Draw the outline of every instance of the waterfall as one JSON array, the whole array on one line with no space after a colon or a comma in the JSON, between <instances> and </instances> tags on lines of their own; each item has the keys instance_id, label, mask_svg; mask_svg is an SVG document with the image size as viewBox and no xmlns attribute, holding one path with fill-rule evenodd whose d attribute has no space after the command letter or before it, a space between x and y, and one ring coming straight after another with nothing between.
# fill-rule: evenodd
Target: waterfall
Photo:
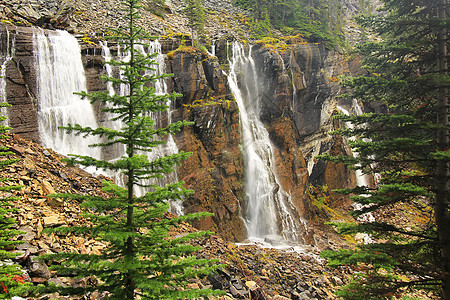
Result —
<instances>
[{"instance_id":1,"label":"waterfall","mask_svg":"<svg viewBox=\"0 0 450 300\"><path fill-rule=\"evenodd\" d=\"M294 71L292 65L293 65L294 53L292 50L290 53L289 62L291 66L290 68L292 85L293 89L292 96L292 111L295 113L296 102L297 92L295 81ZM304 81L304 78L303 79Z\"/></svg>"},{"instance_id":2,"label":"waterfall","mask_svg":"<svg viewBox=\"0 0 450 300\"><path fill-rule=\"evenodd\" d=\"M70 154L87 155L99 159L101 155L99 148L92 148L87 146L96 142L96 137L84 137L65 133L59 126L79 124L85 127L97 128L97 124L93 108L89 101L83 100L73 92L87 91L85 75L81 58L81 51L76 38L64 31L49 32L46 36L43 30L35 30L33 34L33 43L37 75L38 122L40 137L42 145L64 155Z\"/></svg>"},{"instance_id":3,"label":"waterfall","mask_svg":"<svg viewBox=\"0 0 450 300\"><path fill-rule=\"evenodd\" d=\"M136 48L141 54L152 55L156 65L152 65L153 70L147 70L145 75L152 76L159 76L166 73L165 55L161 53L161 45L158 40L137 44ZM154 148L151 152L145 153L149 158L150 161L162 157L178 153L178 148L172 135L168 134L165 143ZM165 117L169 125L172 121L172 105L170 100L166 103L168 110L164 115L161 113L150 113L150 115L155 122L155 125L160 127L164 125L162 121ZM109 48L106 42L101 42L102 52L105 62L105 67L106 75L110 77L114 75L112 68L108 63L113 59ZM166 81L162 78L158 78L154 84L155 94L160 95L167 94L168 91ZM178 177L175 171L158 182L151 182L147 181L146 184L157 184L162 185L168 182L174 182L178 181ZM182 203L179 199L171 202L171 212L177 215L181 215L184 213ZM117 60L126 61L130 60L130 52L122 53L119 47L117 56ZM118 147L110 159L116 159L125 154L125 147ZM119 121L107 121L107 126L117 129L121 128L123 124ZM123 185L123 178L117 174L108 174L118 183ZM127 92L127 85L121 84L119 88L118 94L124 96ZM107 88L110 95L117 94L112 84L108 81ZM137 187L136 191L136 195L140 196L145 194L146 190L144 187ZM105 118L111 120L112 115Z\"/></svg>"},{"instance_id":4,"label":"waterfall","mask_svg":"<svg viewBox=\"0 0 450 300\"><path fill-rule=\"evenodd\" d=\"M292 204L290 196L281 186L277 177L274 155L274 150L270 140L268 132L259 118L260 104L258 85L258 78L254 62L251 56L251 46L248 55L244 53L243 45L233 41L232 48L232 57L229 61L230 69L228 76L228 83L239 108L243 151L245 166L246 194L246 207L245 218L249 240L273 239L282 239L293 242L299 241L300 235L300 220L293 217L295 210Z\"/></svg>"},{"instance_id":5,"label":"waterfall","mask_svg":"<svg viewBox=\"0 0 450 300\"><path fill-rule=\"evenodd\" d=\"M357 169L355 172L356 178L356 182L357 186L369 186L370 180L369 175L363 173L361 170ZM375 218L371 212L360 215L358 218L358 222L375 222ZM355 115L359 115L363 114L362 108L356 99L352 99L352 110ZM372 243L373 241L370 235L366 234L362 234L363 238L365 244ZM354 210L360 210L364 208L363 204L357 203L353 203ZM341 112L346 115L350 115L350 113L347 109L337 106L337 109ZM348 128L353 129L354 125L350 122L346 122L345 125ZM358 157L358 152L353 152L353 157ZM353 142L356 138L353 136L348 139ZM365 196L364 194L361 196Z\"/></svg>"},{"instance_id":6,"label":"waterfall","mask_svg":"<svg viewBox=\"0 0 450 300\"><path fill-rule=\"evenodd\" d=\"M0 32L0 60L1 64L0 69L0 103L7 102L6 87L6 72L7 64L12 60L15 55L15 35L11 36L9 31L5 26L5 32ZM7 108L3 106L0 110L0 115L7 117ZM8 124L8 119L3 122L3 126ZM6 34L6 39L2 36Z\"/></svg>"},{"instance_id":7,"label":"waterfall","mask_svg":"<svg viewBox=\"0 0 450 300\"><path fill-rule=\"evenodd\" d=\"M143 49L141 51L150 55L156 55L154 59L157 65L153 65L154 70L147 70L149 76L160 76L166 73L165 55L162 54L161 45L158 40L148 42L147 50ZM177 154L179 150L174 140L173 136L169 133L166 137L165 144L162 144L153 149L152 152L146 153L151 161L161 157ZM172 105L170 97L165 104L168 108L166 112L151 113L150 115L156 122L156 126L160 127L164 126L163 121L165 115L168 124L172 123ZM156 95L163 95L169 93L165 79L159 77L154 84ZM181 200L170 200L171 208L171 212L177 215L182 215L184 211ZM165 176L159 183L159 185L163 185L168 182L178 182L178 177L176 171Z\"/></svg>"},{"instance_id":8,"label":"waterfall","mask_svg":"<svg viewBox=\"0 0 450 300\"><path fill-rule=\"evenodd\" d=\"M216 54L216 42L215 40L211 40L211 49L210 53L208 50L207 52L209 56L215 56Z\"/></svg>"},{"instance_id":9,"label":"waterfall","mask_svg":"<svg viewBox=\"0 0 450 300\"><path fill-rule=\"evenodd\" d=\"M368 175L365 174L360 170L359 169L355 171L356 175L357 185L360 186L369 186L370 179ZM363 114L363 112L362 108L358 102L357 100L353 99L352 101L352 105L351 109L352 109L354 115L359 115ZM339 111L348 116L350 115L350 112L346 109L342 107L338 106L337 107L338 111ZM354 128L354 125L350 122L346 122L345 125L347 128L352 129ZM353 136L348 139L351 141L355 141L356 137ZM357 152L353 152L353 157L358 157L358 153Z\"/></svg>"},{"instance_id":10,"label":"waterfall","mask_svg":"<svg viewBox=\"0 0 450 300\"><path fill-rule=\"evenodd\" d=\"M107 77L112 77L113 75L112 66L110 65L111 59L112 61L112 56L109 48L107 42L101 41L100 40L100 45L102 49L102 55L104 59L105 63L104 66L106 73ZM111 96L115 95L115 91L112 82L107 82L107 89L108 91L110 96Z\"/></svg>"}]
</instances>

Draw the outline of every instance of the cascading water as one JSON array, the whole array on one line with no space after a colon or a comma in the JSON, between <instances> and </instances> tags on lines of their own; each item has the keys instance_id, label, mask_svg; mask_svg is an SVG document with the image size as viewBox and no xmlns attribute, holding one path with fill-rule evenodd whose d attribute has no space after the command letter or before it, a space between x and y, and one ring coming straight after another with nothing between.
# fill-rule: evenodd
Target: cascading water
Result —
<instances>
[{"instance_id":1,"label":"cascading water","mask_svg":"<svg viewBox=\"0 0 450 300\"><path fill-rule=\"evenodd\" d=\"M294 57L294 53L295 52L291 51L289 59L290 61L291 69L290 67L292 82L292 86L293 90L292 94L292 111L296 112L295 111L296 107L296 103L297 91L295 82L294 77L294 71L292 67Z\"/></svg>"},{"instance_id":2,"label":"cascading water","mask_svg":"<svg viewBox=\"0 0 450 300\"><path fill-rule=\"evenodd\" d=\"M368 187L370 184L370 179L369 175L365 174L359 169L355 171L356 178L356 182L357 186L364 186ZM371 212L360 215L358 218L358 222L375 222L375 218ZM361 115L363 112L362 108L357 100L353 99L352 104L352 110L355 115ZM363 234L363 240L366 245L373 242L371 236L367 234ZM358 203L354 203L352 207L356 210L360 210L364 208L363 204ZM350 115L348 110L339 106L336 108L341 112L346 115ZM354 125L350 122L346 122L345 125L348 128L353 129ZM356 157L358 156L358 152L353 152L353 156ZM351 137L350 140L353 141L355 140L355 137Z\"/></svg>"},{"instance_id":3,"label":"cascading water","mask_svg":"<svg viewBox=\"0 0 450 300\"><path fill-rule=\"evenodd\" d=\"M88 155L98 159L102 156L98 148L91 148L86 146L96 142L95 137L89 137L85 138L67 133L57 127L69 124L79 124L85 127L97 128L94 111L89 101L83 100L73 92L87 91L86 82L81 56L81 51L76 38L64 31L57 31L45 34L43 30L35 30L33 34L33 43L37 74L38 108L38 123L41 142L44 146L50 148L64 155L71 154Z\"/></svg>"},{"instance_id":4,"label":"cascading water","mask_svg":"<svg viewBox=\"0 0 450 300\"><path fill-rule=\"evenodd\" d=\"M369 186L370 179L368 175L364 174L360 169L356 170L356 175L357 185L360 186ZM352 109L354 114L357 115L361 115L363 112L361 107L358 102L354 99L352 102ZM339 106L336 108L341 112L346 115L350 115L350 112L346 109ZM345 125L348 128L353 129L354 125L350 122L346 122ZM356 137L350 137L349 140L351 141L355 141ZM353 154L356 158L359 154L355 152Z\"/></svg>"},{"instance_id":5,"label":"cascading water","mask_svg":"<svg viewBox=\"0 0 450 300\"><path fill-rule=\"evenodd\" d=\"M216 55L216 42L217 41L213 40L211 42L211 52L208 51L207 53L209 54L207 55L214 56Z\"/></svg>"},{"instance_id":6,"label":"cascading water","mask_svg":"<svg viewBox=\"0 0 450 300\"><path fill-rule=\"evenodd\" d=\"M161 44L156 40L154 41L149 41L147 45L140 44L136 46L136 50L145 55L155 55L154 58L156 65L152 65L154 70L147 70L147 76L159 76L165 74L166 65L165 64L165 57L161 51ZM154 160L160 157L166 156L178 153L178 148L171 134L167 135L166 143L152 149L153 151L145 154L149 156L149 160ZM113 76L113 71L111 66L107 63L111 61L112 57L106 42L101 43L103 52L103 56L106 63L105 68L107 76ZM154 84L155 94L160 95L167 94L167 86L166 81L162 78L158 78ZM181 201L171 201L171 212L177 215L183 214L183 207ZM174 182L179 180L175 171L165 177L162 182L158 182L161 186L167 182ZM163 117L161 113L150 115L156 122L156 126L163 126L162 121ZM169 108L166 114L167 123L170 124L172 121L171 101L169 100L166 104ZM130 53L126 52L122 54L119 48L117 60L128 61L130 57ZM125 148L116 149L116 151L110 159L116 159L125 154ZM108 126L119 130L123 124L119 121L109 121ZM121 84L119 88L118 94L124 96L127 92L127 85ZM136 196L144 195L146 191L144 187L138 187L136 191ZM112 84L108 83L107 87L110 95L116 94ZM123 178L114 174L109 174L119 183L123 182ZM112 119L107 116L107 120ZM150 182L145 183L149 184Z\"/></svg>"},{"instance_id":7,"label":"cascading water","mask_svg":"<svg viewBox=\"0 0 450 300\"><path fill-rule=\"evenodd\" d=\"M246 208L245 217L248 235L248 239L258 241L265 239L282 239L286 241L298 242L300 237L300 220L293 217L295 210L291 203L290 195L283 190L277 177L274 156L274 151L267 130L259 119L260 105L258 86L258 78L254 62L251 56L251 46L247 55L244 52L243 45L233 41L232 48L232 57L230 61L230 70L228 76L228 83L238 105L240 113L241 130L245 165L246 195Z\"/></svg>"},{"instance_id":8,"label":"cascading water","mask_svg":"<svg viewBox=\"0 0 450 300\"><path fill-rule=\"evenodd\" d=\"M0 71L0 102L2 103L7 101L6 88L6 68L8 63L12 60L15 55L15 35L11 36L9 31L6 27L4 32L0 32L0 60L1 64ZM7 117L7 110L4 106L0 110L0 115ZM8 123L8 119L3 122L6 126ZM6 34L6 38L2 37Z\"/></svg>"},{"instance_id":9,"label":"cascading water","mask_svg":"<svg viewBox=\"0 0 450 300\"><path fill-rule=\"evenodd\" d=\"M150 75L160 76L166 73L165 55L162 54L161 45L158 40L150 41L148 45L147 50L143 49L141 51L150 55L157 54L154 58L156 65L153 65L154 70L147 70L149 76ZM150 153L146 153L151 161L161 157L177 154L179 150L174 140L173 136L169 133L166 137L165 144L162 144L155 148ZM168 93L167 85L165 79L159 77L154 84L156 95L163 95ZM171 208L171 212L177 215L182 215L184 212L183 206L181 200L170 200ZM178 181L178 177L176 171L165 176L159 183L159 185L163 185L168 182L174 182ZM170 98L166 102L167 109L165 113L167 120L167 124L172 123L172 104ZM151 113L152 119L156 121L156 126L163 127L163 113L159 112L160 113Z\"/></svg>"}]
</instances>

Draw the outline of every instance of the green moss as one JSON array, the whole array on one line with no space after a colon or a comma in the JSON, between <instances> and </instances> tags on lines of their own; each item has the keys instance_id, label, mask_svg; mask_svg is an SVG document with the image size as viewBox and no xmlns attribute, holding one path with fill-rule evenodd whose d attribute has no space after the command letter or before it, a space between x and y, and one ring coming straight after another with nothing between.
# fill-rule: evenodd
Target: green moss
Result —
<instances>
[{"instance_id":1,"label":"green moss","mask_svg":"<svg viewBox=\"0 0 450 300\"><path fill-rule=\"evenodd\" d=\"M327 185L317 187L310 185L306 192L313 205L318 209L317 215L322 221L335 220L344 220L348 222L353 221L353 219L347 212L339 210L339 209L332 207L333 199L333 195L329 191Z\"/></svg>"},{"instance_id":2,"label":"green moss","mask_svg":"<svg viewBox=\"0 0 450 300\"><path fill-rule=\"evenodd\" d=\"M175 54L180 52L187 53L200 53L200 50L196 48L191 46L181 45L178 48L167 53L167 55L169 59L173 59L173 58Z\"/></svg>"}]
</instances>

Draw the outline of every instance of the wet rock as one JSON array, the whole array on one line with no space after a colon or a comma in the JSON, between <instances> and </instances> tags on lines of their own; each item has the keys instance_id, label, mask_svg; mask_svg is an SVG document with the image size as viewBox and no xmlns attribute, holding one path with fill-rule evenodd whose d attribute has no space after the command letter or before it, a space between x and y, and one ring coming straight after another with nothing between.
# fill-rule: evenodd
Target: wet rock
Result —
<instances>
[{"instance_id":1,"label":"wet rock","mask_svg":"<svg viewBox=\"0 0 450 300\"><path fill-rule=\"evenodd\" d=\"M228 281L223 278L219 275L215 274L217 275L212 275L208 276L208 279L211 284L212 284L214 290L215 289L226 290L229 286L229 285Z\"/></svg>"}]
</instances>

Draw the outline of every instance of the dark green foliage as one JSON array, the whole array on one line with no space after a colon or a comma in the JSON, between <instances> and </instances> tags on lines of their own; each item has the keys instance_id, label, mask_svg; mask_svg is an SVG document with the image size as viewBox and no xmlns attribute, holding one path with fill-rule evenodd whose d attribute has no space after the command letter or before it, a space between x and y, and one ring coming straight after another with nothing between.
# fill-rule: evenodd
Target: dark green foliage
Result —
<instances>
[{"instance_id":1,"label":"dark green foliage","mask_svg":"<svg viewBox=\"0 0 450 300\"><path fill-rule=\"evenodd\" d=\"M440 129L448 132L448 126L437 123L437 114L441 108L437 106L439 97L446 92L449 83L448 70L440 70L437 63L439 40L437 32L448 27L448 23L438 18L439 1L415 0L385 0L385 15L360 18L360 23L383 38L383 42L368 42L357 46L358 53L364 58L364 65L369 74L342 80L344 85L351 88L348 97L365 103L376 102L385 104L381 112L363 114L358 116L337 116L340 120L354 124L351 128L339 130L333 133L351 137L357 137L356 141L349 142L354 152L358 153L357 158L343 156L333 157L325 155L321 158L335 162L344 162L365 173L377 176L377 187L362 186L340 192L352 195L352 200L362 205L361 209L354 212L355 216L379 210L417 211L417 217L408 219L405 225L397 219L353 224L338 224L338 230L343 234L367 233L372 236L374 243L361 245L355 250L325 251L321 254L330 260L330 266L348 265L358 270L353 281L337 293L345 299L386 299L410 289L421 289L441 295L450 288L444 284L447 266L445 253L449 247L447 234L443 234L450 223L448 216L448 195L443 221L435 218L439 200L437 193L439 189L438 182L443 178L435 172L437 166L448 166L449 159L448 146L438 146L437 133Z\"/></svg>"},{"instance_id":2,"label":"dark green foliage","mask_svg":"<svg viewBox=\"0 0 450 300\"><path fill-rule=\"evenodd\" d=\"M14 296L23 295L26 291L26 286L23 280L21 269L16 265L11 265L6 263L7 260L13 259L18 255L15 253L11 253L10 250L14 249L14 246L23 242L15 240L16 236L23 233L11 227L16 223L15 219L11 216L15 210L12 207L11 202L18 199L15 197L9 196L10 192L16 190L20 190L23 186L13 185L8 185L8 180L5 178L0 178L0 226L0 299L9 299ZM0 168L4 168L17 162L19 159L8 158L15 154L6 147L0 147ZM0 124L0 139L4 139L9 138L5 135L11 128ZM0 107L7 107L11 105L6 103L0 103ZM0 115L0 122L6 121L6 117Z\"/></svg>"},{"instance_id":3,"label":"dark green foliage","mask_svg":"<svg viewBox=\"0 0 450 300\"><path fill-rule=\"evenodd\" d=\"M343 42L342 25L343 8L340 1L330 0L234 0L234 4L252 12L254 19L251 25L253 36L259 38L269 35L272 27L281 30L284 34L291 35L301 34L308 38L314 42L325 42L329 48L335 47L338 43Z\"/></svg>"},{"instance_id":4,"label":"dark green foliage","mask_svg":"<svg viewBox=\"0 0 450 300\"><path fill-rule=\"evenodd\" d=\"M206 20L205 10L202 4L202 0L187 0L187 5L185 9L185 13L186 13L189 19L190 25L195 30L198 32L202 32L204 28L204 24Z\"/></svg>"},{"instance_id":5,"label":"dark green foliage","mask_svg":"<svg viewBox=\"0 0 450 300\"><path fill-rule=\"evenodd\" d=\"M104 161L85 156L72 155L68 162L85 166L92 166L122 172L129 180L124 188L108 182L104 182L104 191L110 194L109 198L63 194L54 196L81 201L84 211L83 216L93 225L81 227L63 227L55 230L60 234L78 234L90 239L101 241L106 247L98 254L61 253L44 258L51 260L53 269L61 276L90 277L96 283L83 287L51 287L42 290L49 291L57 291L61 294L73 294L86 295L94 291L107 293L106 299L178 299L191 298L217 293L208 289L190 290L186 287L189 279L206 275L218 268L217 262L196 258L193 253L200 249L189 244L189 240L210 234L203 232L192 233L179 237L169 238L169 230L174 226L185 221L197 220L210 214L200 213L170 218L164 217L169 207L168 201L187 197L192 191L184 188L182 182L172 183L161 187L142 180L162 177L191 154L182 152L150 161L144 153L162 143L160 137L177 131L191 123L179 121L158 129L148 113L165 111L168 98L174 99L180 95L174 93L170 95L156 95L151 83L160 77L145 75L145 71L155 64L152 56L143 55L134 47L147 37L141 28L135 26L135 21L138 17L138 0L127 0L124 4L128 24L125 28L115 31L115 35L110 38L132 54L129 62L111 61L112 65L120 67L124 73L121 79L103 77L106 81L123 83L129 87L125 96L110 96L108 92L98 92L91 94L80 92L82 96L103 107L103 111L111 114L113 118L122 121L122 127L119 131L104 127L92 129L70 124L63 129L77 134L97 136L105 141L92 146L100 147L118 144L126 145L126 155L113 162ZM136 186L145 186L149 190L144 196L138 197L134 196Z\"/></svg>"}]
</instances>

